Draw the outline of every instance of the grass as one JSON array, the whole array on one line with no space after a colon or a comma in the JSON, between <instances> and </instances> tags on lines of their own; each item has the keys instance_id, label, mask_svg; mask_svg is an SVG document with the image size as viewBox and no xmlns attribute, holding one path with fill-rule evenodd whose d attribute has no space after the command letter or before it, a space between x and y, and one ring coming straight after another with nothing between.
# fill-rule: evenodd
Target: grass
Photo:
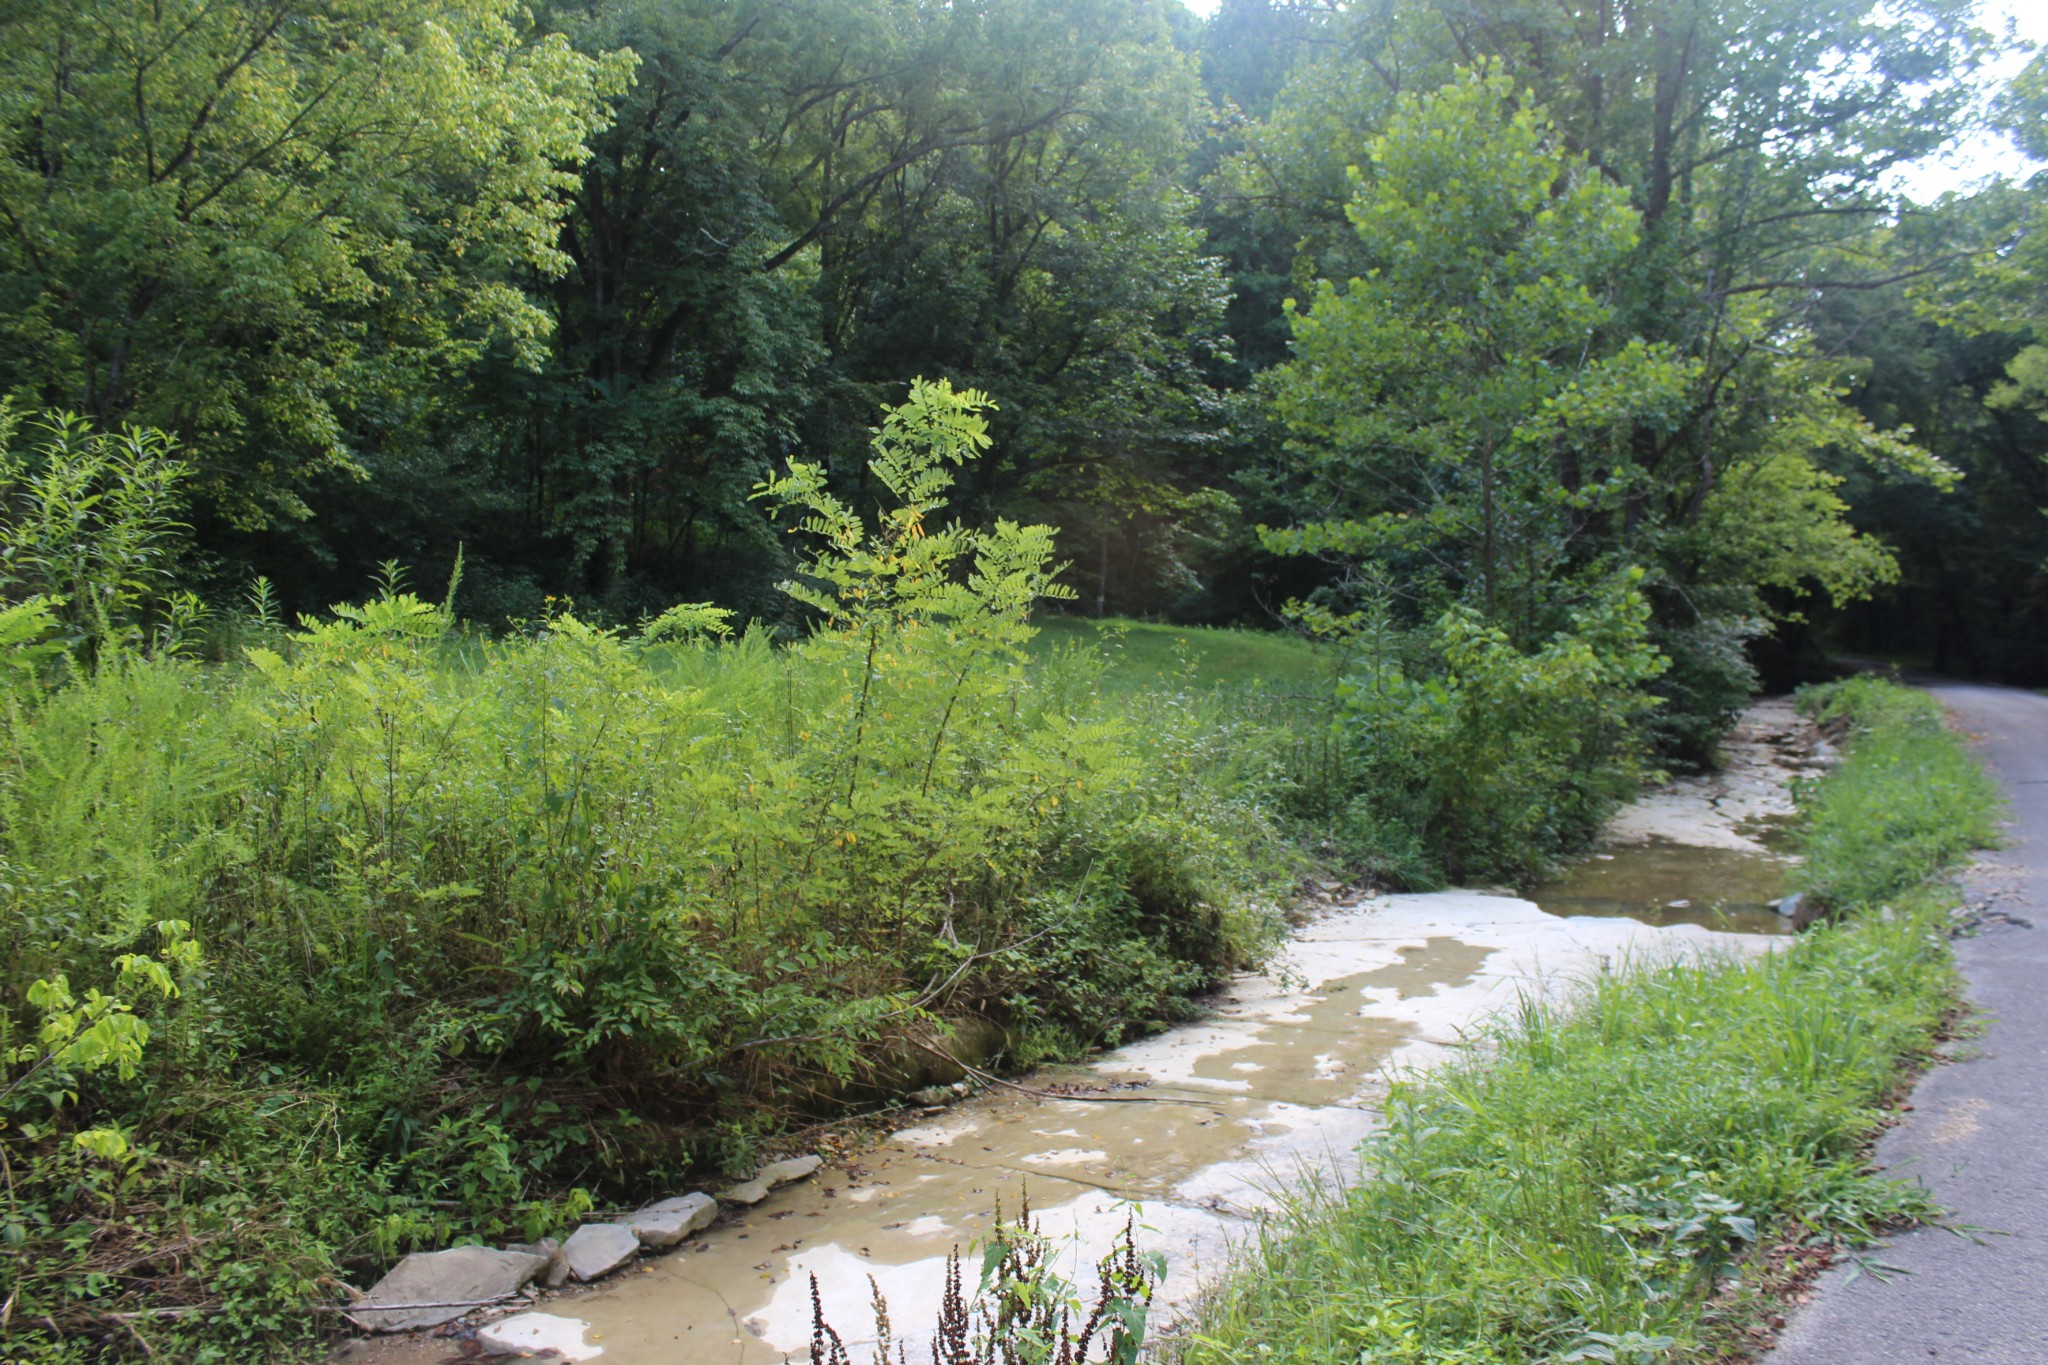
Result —
<instances>
[{"instance_id":1,"label":"grass","mask_svg":"<svg viewBox=\"0 0 2048 1365\"><path fill-rule=\"evenodd\" d=\"M1801 705L1823 723L1845 721L1855 733L1854 759L1811 792L1806 814L1804 888L1825 905L1849 908L1876 904L1908 892L1975 849L1995 844L2001 801L1994 781L1946 728L1942 707L1928 695L1861 676L1801 693Z\"/></svg>"},{"instance_id":2,"label":"grass","mask_svg":"<svg viewBox=\"0 0 2048 1365\"><path fill-rule=\"evenodd\" d=\"M1444 1365L1665 1360L1702 1342L1716 1279L1768 1229L1798 1223L1818 1236L1853 1240L1930 1210L1919 1188L1870 1175L1863 1155L1903 1077L1923 1060L1956 996L1941 893L1916 887L1982 841L1997 810L1996 792L1923 701L1879 683L1812 700L1857 726L1846 762L1808 794L1813 884L1830 888L1838 918L1765 959L1644 963L1588 982L1562 1007L1533 1001L1497 1023L1473 1057L1397 1088L1382 1132L1364 1150L1373 1177L1345 1195L1312 1197L1266 1233L1238 1274L1211 1299L1184 1354L1184 1365L1286 1361L1439 1362ZM1869 816L1887 803L1911 814L1888 823Z\"/></svg>"},{"instance_id":3,"label":"grass","mask_svg":"<svg viewBox=\"0 0 2048 1365\"><path fill-rule=\"evenodd\" d=\"M1316 686L1328 681L1332 669L1329 657L1298 635L1220 628L1171 626L1120 619L1098 620L1068 616L1044 616L1037 621L1040 633L1032 647L1034 655L1049 659L1065 649L1100 650L1108 661L1104 685L1115 690L1262 685L1281 688Z\"/></svg>"}]
</instances>

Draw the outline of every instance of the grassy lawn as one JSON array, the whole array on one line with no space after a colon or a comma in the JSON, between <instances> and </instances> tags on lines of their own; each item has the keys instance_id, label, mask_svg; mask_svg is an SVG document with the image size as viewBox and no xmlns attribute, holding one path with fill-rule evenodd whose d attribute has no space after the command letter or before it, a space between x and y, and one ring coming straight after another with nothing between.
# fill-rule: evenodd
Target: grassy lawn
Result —
<instances>
[{"instance_id":1,"label":"grassy lawn","mask_svg":"<svg viewBox=\"0 0 2048 1365\"><path fill-rule=\"evenodd\" d=\"M1030 647L1035 658L1050 658L1064 649L1103 649L1112 660L1104 682L1114 690L1264 684L1277 687L1313 685L1329 677L1330 660L1296 634L1219 628L1179 627L1117 619L1099 620L1066 616L1045 616L1036 622L1040 632Z\"/></svg>"}]
</instances>

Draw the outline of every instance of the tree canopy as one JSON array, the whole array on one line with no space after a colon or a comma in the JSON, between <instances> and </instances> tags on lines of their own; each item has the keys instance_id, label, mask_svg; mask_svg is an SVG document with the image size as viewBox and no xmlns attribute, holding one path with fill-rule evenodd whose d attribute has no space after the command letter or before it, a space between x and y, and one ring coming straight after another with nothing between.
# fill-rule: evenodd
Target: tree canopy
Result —
<instances>
[{"instance_id":1,"label":"tree canopy","mask_svg":"<svg viewBox=\"0 0 2048 1365\"><path fill-rule=\"evenodd\" d=\"M1395 583L1413 619L1463 600L1517 639L1537 640L1601 574L1639 566L1674 689L1747 686L1740 650L1778 622L1781 646L1897 580L1914 593L1981 466L2032 471L2033 414L2046 404L2038 182L1914 205L1897 173L1980 127L2048 156L2041 59L2000 91L1984 75L2006 46L1965 0L1743 0L1722 6L1631 0L1574 10L1537 5L1229 0L1204 19L1170 0L589 1L522 8L497 0L199 0L90 3L0 10L0 389L18 401L171 432L193 468L195 534L217 593L264 574L294 607L345 597L390 557L434 575L465 554L463 610L486 624L536 615L549 595L627 621L689 598L786 619L788 549L749 490L806 460L856 509L871 496L871 415L923 374L986 392L995 447L960 489L967 516L1051 521L1081 608L1213 621L1266 619L1294 597L1342 610L1358 576ZM1910 331L1971 352L1973 421L1928 426L1959 399L1905 384L1873 339ZM2003 532L2011 600L2034 600L2031 519ZM1973 443L1995 429L2020 445L1991 457Z\"/></svg>"}]
</instances>

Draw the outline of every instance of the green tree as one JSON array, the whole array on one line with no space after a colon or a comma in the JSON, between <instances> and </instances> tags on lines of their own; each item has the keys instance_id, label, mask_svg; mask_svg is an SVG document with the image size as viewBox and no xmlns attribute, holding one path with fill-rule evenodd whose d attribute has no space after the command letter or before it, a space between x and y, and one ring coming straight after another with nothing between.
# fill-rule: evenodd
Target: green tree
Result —
<instances>
[{"instance_id":1,"label":"green tree","mask_svg":"<svg viewBox=\"0 0 2048 1365\"><path fill-rule=\"evenodd\" d=\"M1540 110L1522 105L1508 79L1467 74L1431 95L1404 99L1353 178L1358 188L1349 210L1366 270L1342 287L1321 281L1309 310L1295 317L1294 357L1272 374L1271 391L1309 476L1304 501L1339 514L1267 537L1272 548L1393 558L1475 600L1490 622L1509 625L1524 643L1549 630L1554 581L1590 560L1633 549L1622 512L1637 472L1626 456L1634 429L1673 423L1694 371L1666 346L1649 345L1619 328L1611 296L1639 238L1627 197L1566 147Z\"/></svg>"},{"instance_id":2,"label":"green tree","mask_svg":"<svg viewBox=\"0 0 2048 1365\"><path fill-rule=\"evenodd\" d=\"M107 421L130 419L178 433L196 469L196 488L239 525L305 515L307 481L326 471L364 472L360 448L414 428L446 391L445 377L494 343L535 355L548 321L516 284L522 273L555 274L566 264L555 241L562 191L630 62L580 55L559 38L533 40L511 0L165 0L87 0L82 4L9 6L0 24L0 388Z\"/></svg>"}]
</instances>

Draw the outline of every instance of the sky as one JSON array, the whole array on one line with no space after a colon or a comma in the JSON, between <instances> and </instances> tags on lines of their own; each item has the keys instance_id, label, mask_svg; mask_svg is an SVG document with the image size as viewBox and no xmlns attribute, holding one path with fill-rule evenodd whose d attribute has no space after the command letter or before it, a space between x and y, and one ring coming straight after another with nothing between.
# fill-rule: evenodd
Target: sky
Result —
<instances>
[{"instance_id":1,"label":"sky","mask_svg":"<svg viewBox=\"0 0 2048 1365\"><path fill-rule=\"evenodd\" d=\"M1983 133L1961 139L1949 153L1927 160L1901 173L1895 184L1917 201L1926 202L1949 190L1964 190L1997 174L2020 178L2039 168L2003 135ZM2009 20L2020 39L2048 47L2048 5L2039 0L1992 0L1980 9L1982 23L2000 31ZM1980 74L1987 96L2002 88L2031 59L2031 52L2012 53Z\"/></svg>"}]
</instances>

